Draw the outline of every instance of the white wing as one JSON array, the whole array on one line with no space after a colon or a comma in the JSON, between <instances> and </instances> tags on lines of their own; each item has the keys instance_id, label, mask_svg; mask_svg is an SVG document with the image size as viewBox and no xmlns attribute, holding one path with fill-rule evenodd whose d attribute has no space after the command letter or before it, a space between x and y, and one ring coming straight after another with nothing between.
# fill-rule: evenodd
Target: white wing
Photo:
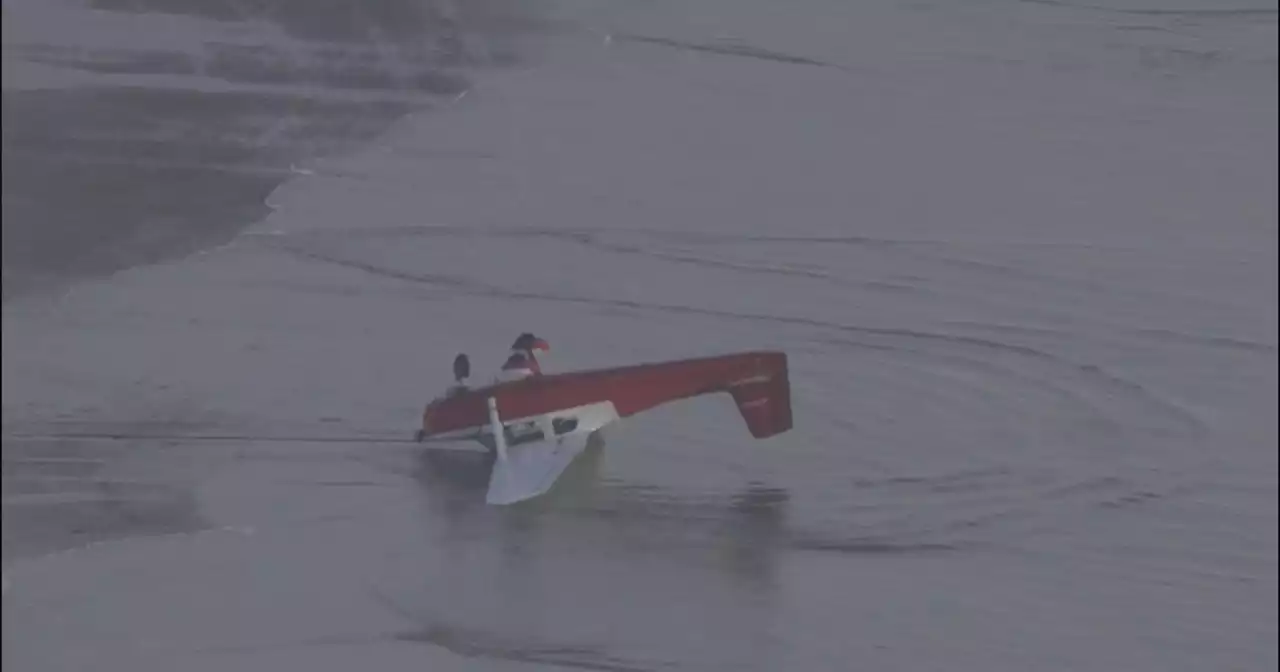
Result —
<instances>
[{"instance_id":1,"label":"white wing","mask_svg":"<svg viewBox=\"0 0 1280 672\"><path fill-rule=\"evenodd\" d=\"M590 434L584 432L577 432L547 440L508 446L506 459L495 460L486 499L489 504L502 505L511 504L538 496L548 491L560 475L587 446Z\"/></svg>"}]
</instances>

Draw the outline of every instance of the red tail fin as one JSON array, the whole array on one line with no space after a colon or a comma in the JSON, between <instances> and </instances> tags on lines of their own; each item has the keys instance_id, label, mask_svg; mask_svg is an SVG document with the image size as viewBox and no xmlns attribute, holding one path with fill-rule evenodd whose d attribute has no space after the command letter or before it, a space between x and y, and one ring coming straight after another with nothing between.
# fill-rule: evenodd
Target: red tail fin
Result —
<instances>
[{"instance_id":1,"label":"red tail fin","mask_svg":"<svg viewBox=\"0 0 1280 672\"><path fill-rule=\"evenodd\" d=\"M790 430L793 424L789 382L786 355L782 353L771 353L765 373L731 385L729 390L752 436L756 438L765 438Z\"/></svg>"}]
</instances>

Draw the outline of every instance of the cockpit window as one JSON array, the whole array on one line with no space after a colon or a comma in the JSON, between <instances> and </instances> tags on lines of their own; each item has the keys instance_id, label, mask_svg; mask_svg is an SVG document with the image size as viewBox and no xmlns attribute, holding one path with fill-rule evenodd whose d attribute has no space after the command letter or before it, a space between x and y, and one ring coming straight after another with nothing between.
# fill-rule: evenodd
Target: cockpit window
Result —
<instances>
[{"instance_id":1,"label":"cockpit window","mask_svg":"<svg viewBox=\"0 0 1280 672\"><path fill-rule=\"evenodd\" d=\"M517 428L513 431L512 427L508 426L504 428L505 439L508 446L512 446L545 440L545 435L541 430L534 428Z\"/></svg>"},{"instance_id":2,"label":"cockpit window","mask_svg":"<svg viewBox=\"0 0 1280 672\"><path fill-rule=\"evenodd\" d=\"M552 424L555 434L560 435L574 431L578 426L578 419L570 417L571 418L557 418L553 420Z\"/></svg>"}]
</instances>

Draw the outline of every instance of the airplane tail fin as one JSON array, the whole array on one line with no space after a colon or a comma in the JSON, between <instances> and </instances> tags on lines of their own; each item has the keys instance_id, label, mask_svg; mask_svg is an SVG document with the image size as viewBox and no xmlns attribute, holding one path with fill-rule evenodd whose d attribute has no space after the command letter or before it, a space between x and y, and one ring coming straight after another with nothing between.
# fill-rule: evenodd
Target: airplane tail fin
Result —
<instances>
[{"instance_id":1,"label":"airplane tail fin","mask_svg":"<svg viewBox=\"0 0 1280 672\"><path fill-rule=\"evenodd\" d=\"M731 385L729 390L752 436L757 439L770 437L789 430L793 425L789 380L786 355L782 353L770 353L765 371L747 380Z\"/></svg>"}]
</instances>

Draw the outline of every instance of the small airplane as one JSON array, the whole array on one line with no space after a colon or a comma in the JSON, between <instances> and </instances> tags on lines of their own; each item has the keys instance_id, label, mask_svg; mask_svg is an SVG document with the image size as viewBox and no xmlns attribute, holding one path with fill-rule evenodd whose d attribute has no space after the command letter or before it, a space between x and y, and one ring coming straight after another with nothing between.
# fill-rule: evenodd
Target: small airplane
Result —
<instances>
[{"instance_id":1,"label":"small airplane","mask_svg":"<svg viewBox=\"0 0 1280 672\"><path fill-rule=\"evenodd\" d=\"M464 382L470 375L470 361L464 353L454 359L455 386L426 405L416 440L422 442L476 441L496 456L485 500L494 505L514 504L546 493L598 431L618 420L672 401L721 392L731 395L752 436L761 440L792 429L792 414L786 353L771 351L756 351L555 374L542 374L533 351L549 349L546 342L527 333L518 338L503 369L504 378L479 388L469 388Z\"/></svg>"}]
</instances>

